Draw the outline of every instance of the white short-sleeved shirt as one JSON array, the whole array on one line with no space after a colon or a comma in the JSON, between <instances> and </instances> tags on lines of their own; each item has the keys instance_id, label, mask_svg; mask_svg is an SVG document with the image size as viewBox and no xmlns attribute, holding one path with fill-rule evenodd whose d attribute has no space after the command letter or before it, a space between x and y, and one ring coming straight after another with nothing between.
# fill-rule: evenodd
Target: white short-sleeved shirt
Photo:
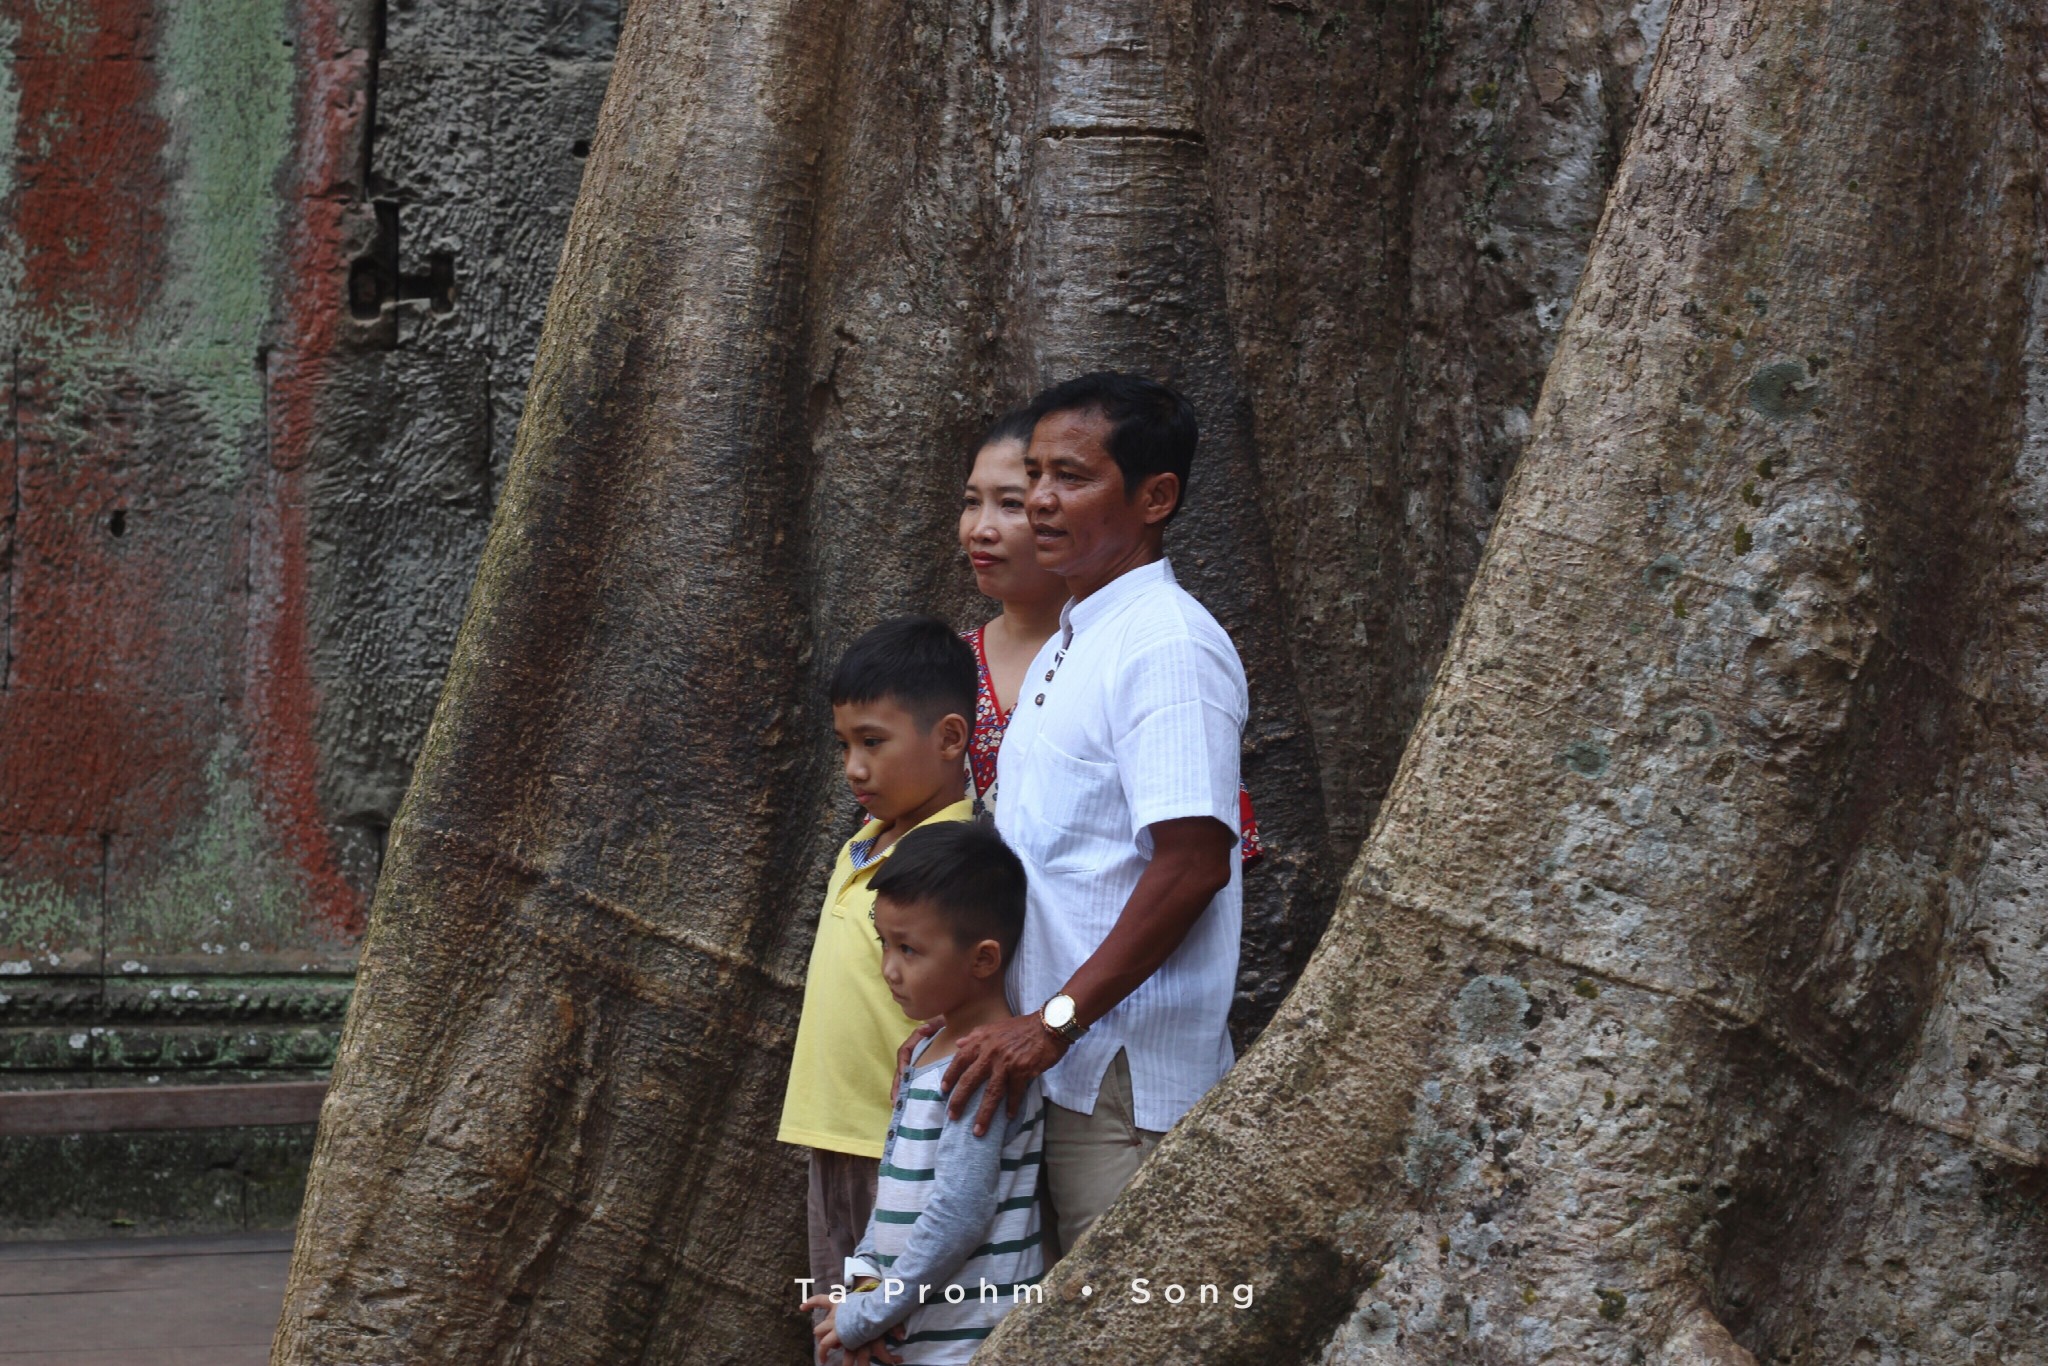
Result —
<instances>
[{"instance_id":1,"label":"white short-sleeved shirt","mask_svg":"<svg viewBox=\"0 0 2048 1366\"><path fill-rule=\"evenodd\" d=\"M1239 833L1239 753L1249 700L1242 665L1227 634L1202 605L1180 587L1163 559L1130 571L1062 612L1062 625L1032 662L999 752L997 828L1023 861L1029 880L1028 914L1008 983L1018 1011L1034 1011L1061 989L1113 928L1153 852L1148 826L1169 819L1210 816ZM1067 1109L1092 1113L1101 1078L1120 1047L1128 1052L1138 1127L1165 1131L1219 1079L1234 1059L1226 1023L1235 988L1241 926L1241 872L1233 843L1231 878L1162 967L1092 1027L1044 1077L1046 1097Z\"/></svg>"}]
</instances>

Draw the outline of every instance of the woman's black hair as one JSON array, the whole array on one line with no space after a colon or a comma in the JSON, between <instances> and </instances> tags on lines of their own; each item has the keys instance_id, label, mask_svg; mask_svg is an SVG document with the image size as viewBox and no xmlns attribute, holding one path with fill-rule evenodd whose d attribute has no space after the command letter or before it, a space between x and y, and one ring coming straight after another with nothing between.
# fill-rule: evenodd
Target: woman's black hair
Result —
<instances>
[{"instance_id":1,"label":"woman's black hair","mask_svg":"<svg viewBox=\"0 0 2048 1366\"><path fill-rule=\"evenodd\" d=\"M1000 416L987 430L978 446L977 451L990 445L1011 441L1029 444L1035 424L1035 419L1032 409L1027 406L1013 409Z\"/></svg>"}]
</instances>

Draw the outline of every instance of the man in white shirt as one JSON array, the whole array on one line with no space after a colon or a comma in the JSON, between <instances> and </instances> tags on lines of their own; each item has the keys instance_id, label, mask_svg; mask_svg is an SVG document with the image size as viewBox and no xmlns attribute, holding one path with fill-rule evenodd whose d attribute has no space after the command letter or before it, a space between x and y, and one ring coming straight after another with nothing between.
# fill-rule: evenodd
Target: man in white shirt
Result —
<instances>
[{"instance_id":1,"label":"man in white shirt","mask_svg":"<svg viewBox=\"0 0 2048 1366\"><path fill-rule=\"evenodd\" d=\"M964 1036L946 1079L957 1116L986 1081L976 1130L982 1132L1005 1095L1015 1099L1041 1073L1048 1102L1045 1167L1062 1248L1070 1247L1122 1188L1161 1135L1228 1069L1233 1057L1226 1022L1235 986L1241 918L1238 749L1248 707L1244 671L1226 632L1175 580L1163 551L1164 527L1182 503L1198 433L1192 409L1165 385L1133 376L1098 372L1052 388L1034 400L1027 505L1039 563L1065 578L1071 596L1057 631L1033 662L998 754L998 829L1027 867L1029 912L1009 982L1020 1016Z\"/></svg>"}]
</instances>

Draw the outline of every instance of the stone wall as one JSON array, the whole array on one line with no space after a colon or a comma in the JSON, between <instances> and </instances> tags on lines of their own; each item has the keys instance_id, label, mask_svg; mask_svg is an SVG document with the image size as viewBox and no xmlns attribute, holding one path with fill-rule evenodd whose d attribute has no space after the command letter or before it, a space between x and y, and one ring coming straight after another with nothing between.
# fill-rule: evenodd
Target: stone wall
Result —
<instances>
[{"instance_id":1,"label":"stone wall","mask_svg":"<svg viewBox=\"0 0 2048 1366\"><path fill-rule=\"evenodd\" d=\"M0 487L0 1090L319 1076L332 1057L381 847L435 699L514 433L547 293L608 73L623 0L0 0L0 354L7 394ZM0 1235L99 1228L236 1226L287 1217L310 1131L0 1140Z\"/></svg>"}]
</instances>

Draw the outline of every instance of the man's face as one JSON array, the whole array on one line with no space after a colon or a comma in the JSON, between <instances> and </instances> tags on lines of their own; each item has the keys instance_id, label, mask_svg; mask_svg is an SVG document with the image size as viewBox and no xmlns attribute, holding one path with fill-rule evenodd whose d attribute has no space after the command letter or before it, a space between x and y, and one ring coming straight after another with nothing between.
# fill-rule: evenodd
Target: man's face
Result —
<instances>
[{"instance_id":1,"label":"man's face","mask_svg":"<svg viewBox=\"0 0 2048 1366\"><path fill-rule=\"evenodd\" d=\"M916 716L894 700L886 697L872 701L833 705L834 729L842 748L845 776L856 800L874 817L888 823L926 807L960 778L966 723L957 715L944 716L929 729L919 727Z\"/></svg>"},{"instance_id":2,"label":"man's face","mask_svg":"<svg viewBox=\"0 0 2048 1366\"><path fill-rule=\"evenodd\" d=\"M1024 459L1029 491L1026 502L1038 564L1089 591L1144 560L1178 493L1178 479L1170 474L1150 475L1130 497L1121 471L1105 445L1113 429L1108 419L1095 411L1052 413L1037 424Z\"/></svg>"}]
</instances>

